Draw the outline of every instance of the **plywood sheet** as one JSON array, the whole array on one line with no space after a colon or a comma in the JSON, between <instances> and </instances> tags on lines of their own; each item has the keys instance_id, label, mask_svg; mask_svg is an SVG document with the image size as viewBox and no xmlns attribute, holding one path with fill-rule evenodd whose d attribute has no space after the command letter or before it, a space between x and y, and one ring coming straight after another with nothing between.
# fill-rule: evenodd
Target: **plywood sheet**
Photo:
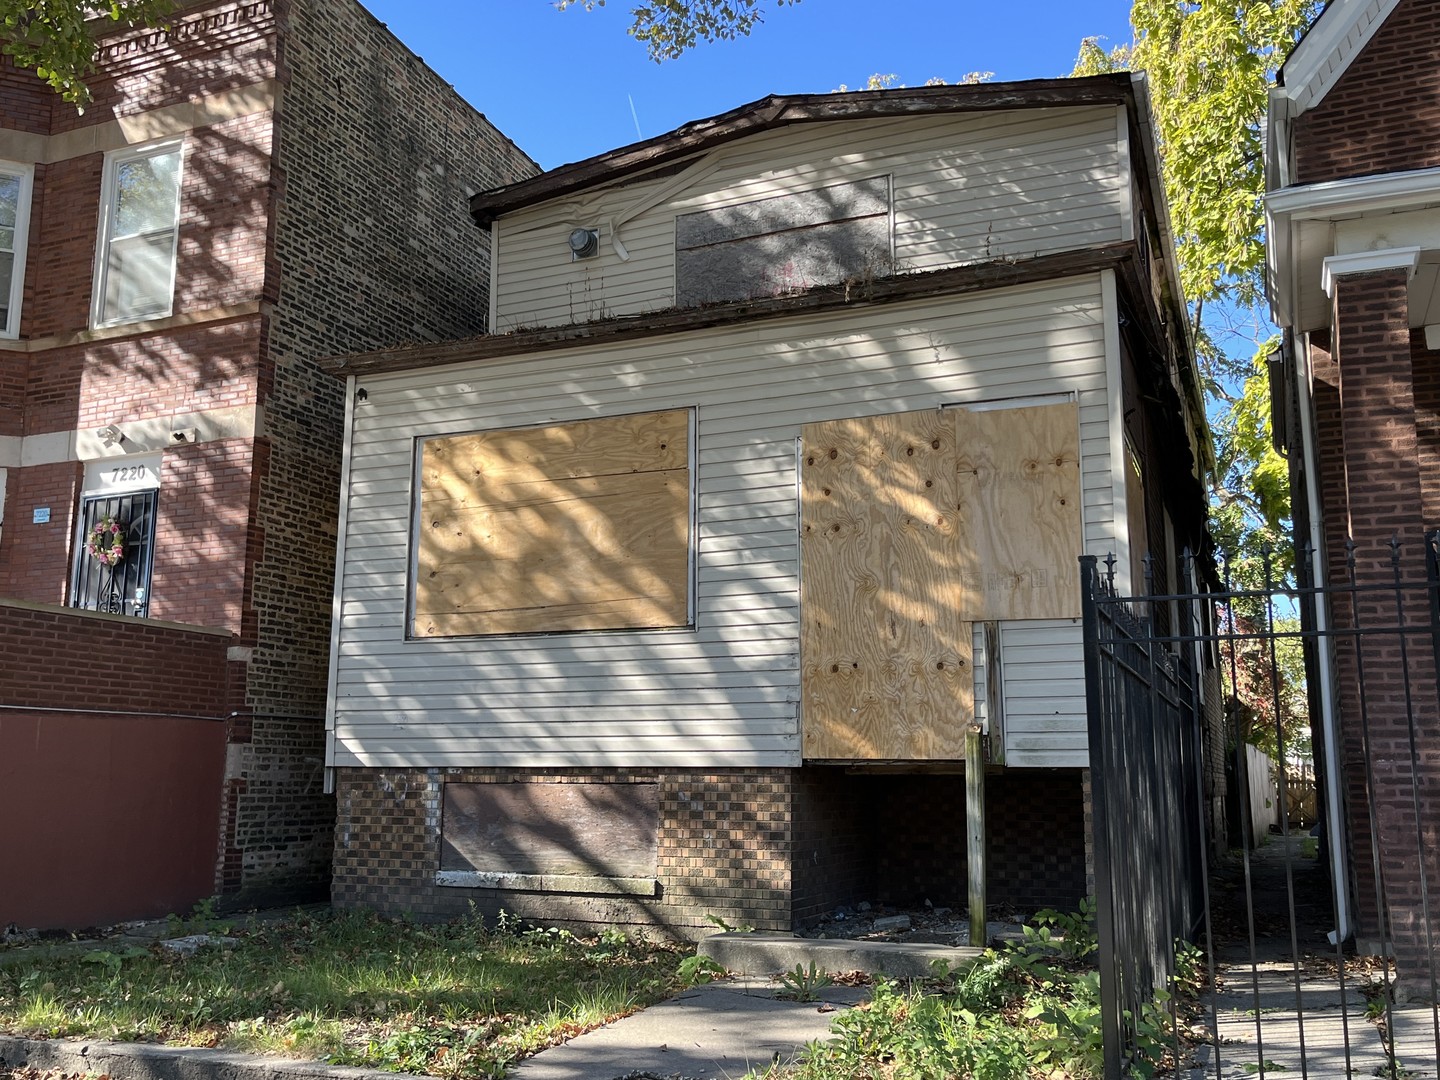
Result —
<instances>
[{"instance_id":1,"label":"plywood sheet","mask_svg":"<svg viewBox=\"0 0 1440 1080\"><path fill-rule=\"evenodd\" d=\"M1073 402L1054 405L974 412L955 409L957 492L964 529L961 542L971 554L967 575L965 618L974 621L1069 618L1080 616L1077 558L1082 549L1078 407Z\"/></svg>"},{"instance_id":2,"label":"plywood sheet","mask_svg":"<svg viewBox=\"0 0 1440 1080\"><path fill-rule=\"evenodd\" d=\"M954 419L938 410L804 425L802 429L801 513L803 754L808 759L885 760L956 760L965 757L964 728L973 719L972 627L961 619L965 554L958 543Z\"/></svg>"},{"instance_id":3,"label":"plywood sheet","mask_svg":"<svg viewBox=\"0 0 1440 1080\"><path fill-rule=\"evenodd\" d=\"M688 622L690 530L689 411L674 411L584 421L559 426L478 433L425 440L422 452L413 634L422 637L677 626Z\"/></svg>"}]
</instances>

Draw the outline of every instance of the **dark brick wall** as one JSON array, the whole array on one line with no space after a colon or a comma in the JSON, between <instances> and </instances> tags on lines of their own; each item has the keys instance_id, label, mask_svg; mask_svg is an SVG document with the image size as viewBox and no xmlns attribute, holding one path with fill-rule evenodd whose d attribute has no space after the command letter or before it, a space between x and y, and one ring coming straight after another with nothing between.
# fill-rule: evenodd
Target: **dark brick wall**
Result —
<instances>
[{"instance_id":1,"label":"dark brick wall","mask_svg":"<svg viewBox=\"0 0 1440 1080\"><path fill-rule=\"evenodd\" d=\"M1086 892L1084 805L1080 770L1006 770L986 777L987 903L1021 908L1051 907L1074 909ZM866 807L874 872L872 899L904 907L929 902L961 911L968 902L964 775L930 776L859 777L854 793Z\"/></svg>"},{"instance_id":2,"label":"dark brick wall","mask_svg":"<svg viewBox=\"0 0 1440 1080\"><path fill-rule=\"evenodd\" d=\"M795 791L792 913L796 925L816 920L842 905L853 907L860 901L873 898L872 836L867 823L871 810L864 799L856 797L853 777L848 777L842 767L810 766L795 772Z\"/></svg>"},{"instance_id":3,"label":"dark brick wall","mask_svg":"<svg viewBox=\"0 0 1440 1080\"><path fill-rule=\"evenodd\" d=\"M707 931L709 914L733 924L784 931L861 900L909 907L926 901L960 910L967 904L964 776L850 775L840 768L808 767L801 769L680 771L650 770L337 770L338 817L333 898L338 906L364 906L426 918L447 918L467 911L470 900L491 917L501 909L539 921L652 926L684 937ZM659 782L658 876L662 895L654 900L510 892L435 886L440 854L443 784L515 781ZM1073 909L1086 892L1085 809L1079 770L1011 771L987 777L989 902L1029 909L1048 905Z\"/></svg>"},{"instance_id":4,"label":"dark brick wall","mask_svg":"<svg viewBox=\"0 0 1440 1080\"><path fill-rule=\"evenodd\" d=\"M432 920L467 912L470 902L492 919L500 909L538 921L645 926L691 938L715 928L704 917L710 913L732 924L780 931L791 927L792 771L728 769L681 773L650 769L482 770L371 770L337 769L339 820L336 835L333 899L338 906L369 906L388 913L408 912ZM436 886L434 880L440 857L442 784L504 782L515 780L562 783L655 781L660 785L657 872L661 894L653 899L526 893Z\"/></svg>"},{"instance_id":5,"label":"dark brick wall","mask_svg":"<svg viewBox=\"0 0 1440 1080\"><path fill-rule=\"evenodd\" d=\"M362 8L348 0L294 0L281 7L280 69L285 88L273 159L275 210L264 292L275 300L265 320L259 393L265 412L265 462L257 469L256 558L251 595L255 624L246 690L251 721L242 737L241 770L227 777L230 843L240 850L244 893L260 897L303 887L325 889L335 803L322 793L323 731L344 408L343 383L319 372L313 361L325 356L417 340L469 335L485 330L489 247L468 218L465 185L494 186L534 172L533 164Z\"/></svg>"},{"instance_id":6,"label":"dark brick wall","mask_svg":"<svg viewBox=\"0 0 1440 1080\"><path fill-rule=\"evenodd\" d=\"M1353 176L1398 172L1440 166L1440 0L1403 0L1323 100L1296 120L1294 131L1296 183L1309 184Z\"/></svg>"}]
</instances>

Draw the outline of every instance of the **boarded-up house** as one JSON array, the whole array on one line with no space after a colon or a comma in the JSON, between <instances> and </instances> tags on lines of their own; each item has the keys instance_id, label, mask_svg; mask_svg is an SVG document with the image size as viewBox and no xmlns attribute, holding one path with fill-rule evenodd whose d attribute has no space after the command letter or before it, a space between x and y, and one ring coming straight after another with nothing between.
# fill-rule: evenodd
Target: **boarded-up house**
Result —
<instances>
[{"instance_id":1,"label":"boarded-up house","mask_svg":"<svg viewBox=\"0 0 1440 1080\"><path fill-rule=\"evenodd\" d=\"M1162 587L1180 552L1202 538L1208 443L1159 189L1143 81L1117 77L771 98L474 198L496 262L489 337L339 358L329 368L348 379L349 414L331 679L329 764L339 800L335 900L438 916L476 904L549 919L652 924L691 933L707 916L781 928L860 899L963 905L966 886L963 765L967 733L978 724L987 748L988 883L992 902L1072 904L1086 892L1086 732L1076 556L1117 553L1118 588L1135 580L1145 550Z\"/></svg>"}]
</instances>

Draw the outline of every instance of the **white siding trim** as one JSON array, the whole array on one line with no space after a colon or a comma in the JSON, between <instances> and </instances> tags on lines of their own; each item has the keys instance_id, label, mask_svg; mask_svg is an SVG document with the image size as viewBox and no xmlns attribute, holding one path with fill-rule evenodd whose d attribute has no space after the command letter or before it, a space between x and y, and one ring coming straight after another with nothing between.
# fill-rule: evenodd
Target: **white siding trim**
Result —
<instances>
[{"instance_id":1,"label":"white siding trim","mask_svg":"<svg viewBox=\"0 0 1440 1080\"><path fill-rule=\"evenodd\" d=\"M1136 239L1135 210L1135 201L1133 197L1132 150L1130 143L1129 122L1128 111L1123 108L1116 108L1116 143L1119 153L1119 165L1121 188L1124 194L1121 204L1121 240L1132 241Z\"/></svg>"},{"instance_id":2,"label":"white siding trim","mask_svg":"<svg viewBox=\"0 0 1440 1080\"><path fill-rule=\"evenodd\" d=\"M1116 282L1113 270L1102 272L1102 290L1104 311L1106 384L1108 388L1110 457L1112 504L1111 522L1113 530L1108 550L1100 550L1087 546L1087 552L1102 559L1110 554L1115 554L1121 574L1121 588L1131 595L1134 591L1130 578L1130 538L1128 534L1127 449L1124 432L1122 355L1119 337L1119 308Z\"/></svg>"},{"instance_id":3,"label":"white siding trim","mask_svg":"<svg viewBox=\"0 0 1440 1080\"><path fill-rule=\"evenodd\" d=\"M333 790L333 768L335 764L334 734L337 714L337 690L339 678L343 594L348 553L349 513L353 492L351 480L354 423L357 387L356 376L346 378L346 390L341 469L341 489L338 510L336 561L332 597L332 612L327 679L327 701L325 717L327 735L325 764L327 793Z\"/></svg>"}]
</instances>

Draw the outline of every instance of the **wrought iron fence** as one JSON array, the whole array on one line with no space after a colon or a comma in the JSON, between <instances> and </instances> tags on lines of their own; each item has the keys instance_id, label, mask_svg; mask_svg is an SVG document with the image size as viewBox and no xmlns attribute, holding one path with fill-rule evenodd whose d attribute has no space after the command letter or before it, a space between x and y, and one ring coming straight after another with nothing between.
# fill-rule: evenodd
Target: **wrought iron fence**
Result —
<instances>
[{"instance_id":1,"label":"wrought iron fence","mask_svg":"<svg viewBox=\"0 0 1440 1080\"><path fill-rule=\"evenodd\" d=\"M1382 552L1344 544L1331 551L1331 583L1312 581L1313 551L1298 551L1298 583L1279 581L1267 557L1243 583L1229 576L1202 588L1189 555L1182 559L1180 590L1162 595L1117 596L1113 560L1081 559L1105 1077L1149 1074L1159 1058L1172 1076L1440 1076L1435 907L1440 836L1440 531L1408 552L1395 540ZM1276 765L1274 791L1246 792L1246 739L1262 737ZM1317 826L1308 829L1292 817L1291 787L1315 776ZM1196 1012L1166 994L1196 961L1205 988ZM1252 827L1252 794L1279 822L1258 845ZM1287 650L1301 653L1305 687L1294 686L1299 662L1286 662ZM1231 801L1230 832L1213 805L1224 797Z\"/></svg>"}]
</instances>

